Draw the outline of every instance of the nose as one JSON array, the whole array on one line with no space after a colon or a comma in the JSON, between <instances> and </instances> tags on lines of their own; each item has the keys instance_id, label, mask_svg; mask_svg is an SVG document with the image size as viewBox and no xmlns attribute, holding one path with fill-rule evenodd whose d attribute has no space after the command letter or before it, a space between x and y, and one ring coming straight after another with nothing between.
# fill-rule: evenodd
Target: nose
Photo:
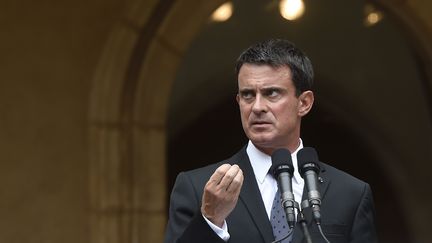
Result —
<instances>
[{"instance_id":1,"label":"nose","mask_svg":"<svg viewBox=\"0 0 432 243\"><path fill-rule=\"evenodd\" d=\"M266 112L267 110L267 105L265 99L260 95L256 95L254 102L252 106L252 111L255 113L259 113Z\"/></svg>"}]
</instances>

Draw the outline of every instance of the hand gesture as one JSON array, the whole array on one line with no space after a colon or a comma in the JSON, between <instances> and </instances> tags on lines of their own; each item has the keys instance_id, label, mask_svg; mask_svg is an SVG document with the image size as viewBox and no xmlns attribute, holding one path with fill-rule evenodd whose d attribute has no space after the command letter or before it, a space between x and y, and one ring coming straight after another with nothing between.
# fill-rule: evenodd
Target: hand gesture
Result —
<instances>
[{"instance_id":1,"label":"hand gesture","mask_svg":"<svg viewBox=\"0 0 432 243\"><path fill-rule=\"evenodd\" d=\"M224 164L218 167L205 186L203 194L201 209L201 213L214 224L222 228L223 223L226 218L232 211L236 205L243 182L243 173L238 165Z\"/></svg>"}]
</instances>

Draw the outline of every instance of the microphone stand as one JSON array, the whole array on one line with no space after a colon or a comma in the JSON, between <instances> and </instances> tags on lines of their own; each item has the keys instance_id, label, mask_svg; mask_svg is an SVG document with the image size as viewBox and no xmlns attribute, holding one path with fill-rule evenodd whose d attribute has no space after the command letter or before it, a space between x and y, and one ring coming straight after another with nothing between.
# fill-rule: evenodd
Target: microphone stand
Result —
<instances>
[{"instance_id":1,"label":"microphone stand","mask_svg":"<svg viewBox=\"0 0 432 243\"><path fill-rule=\"evenodd\" d=\"M302 208L301 210L299 205L296 201L292 201L293 203L294 208L297 210L297 221L300 225L304 235L305 241L307 243L313 243L308 229L307 222L304 216L303 211L302 209L310 206L308 201L306 200L301 203ZM290 234L287 235L286 238L287 237L293 233L294 229L295 228L291 228ZM277 243L285 239L285 238L282 239L277 241L273 241L272 243ZM286 211L286 204L282 204L283 207ZM286 218L287 220L288 222L288 218Z\"/></svg>"},{"instance_id":2,"label":"microphone stand","mask_svg":"<svg viewBox=\"0 0 432 243\"><path fill-rule=\"evenodd\" d=\"M330 243L330 242L327 238L322 230L321 223L319 220L315 220L316 222L316 224L322 237L325 241L326 243ZM311 207L311 205L308 200L305 200L301 203L302 209L309 207ZM302 225L303 232L304 232L306 238L306 232L308 230L306 225L306 221L305 219L304 226ZM301 211L301 216L304 217L303 213ZM310 236L309 232L308 232L307 233L309 236L310 239ZM310 242L308 241L307 241L308 243ZM300 223L300 218L299 221Z\"/></svg>"},{"instance_id":3,"label":"microphone stand","mask_svg":"<svg viewBox=\"0 0 432 243\"><path fill-rule=\"evenodd\" d=\"M307 222L304 216L303 211L304 210L300 210L297 203L296 208L298 213L298 217L297 218L303 232L305 239L306 243L312 243L312 240L307 226ZM303 203L304 205L304 201L302 204L302 208L304 208Z\"/></svg>"}]
</instances>

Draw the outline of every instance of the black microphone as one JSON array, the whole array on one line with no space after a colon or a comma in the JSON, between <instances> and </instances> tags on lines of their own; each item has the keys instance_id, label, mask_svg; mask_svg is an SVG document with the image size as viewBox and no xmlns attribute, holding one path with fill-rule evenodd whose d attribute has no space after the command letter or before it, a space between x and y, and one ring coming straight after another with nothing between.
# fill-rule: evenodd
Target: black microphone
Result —
<instances>
[{"instance_id":1,"label":"black microphone","mask_svg":"<svg viewBox=\"0 0 432 243\"><path fill-rule=\"evenodd\" d=\"M285 211L287 217L287 221L290 228L294 227L296 221L294 209L295 209L295 203L291 180L294 170L290 151L286 149L277 149L271 154L272 164L271 171L277 180L277 181L281 195L282 205Z\"/></svg>"},{"instance_id":2,"label":"black microphone","mask_svg":"<svg viewBox=\"0 0 432 243\"><path fill-rule=\"evenodd\" d=\"M321 225L321 213L320 215L321 198L320 194L318 190L318 176L320 169L319 165L319 161L317 153L315 149L310 147L304 147L297 153L298 165L298 169L302 178L304 178L307 189L309 205L311 206L314 219L317 225Z\"/></svg>"}]
</instances>

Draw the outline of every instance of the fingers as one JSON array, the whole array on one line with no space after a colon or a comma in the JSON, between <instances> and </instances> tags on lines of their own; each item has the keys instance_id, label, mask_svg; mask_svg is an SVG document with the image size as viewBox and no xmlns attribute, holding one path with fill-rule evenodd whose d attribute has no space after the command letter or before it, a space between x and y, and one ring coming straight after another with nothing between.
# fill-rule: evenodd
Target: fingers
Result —
<instances>
[{"instance_id":1,"label":"fingers","mask_svg":"<svg viewBox=\"0 0 432 243\"><path fill-rule=\"evenodd\" d=\"M221 190L231 191L235 191L235 189L239 186L241 187L243 180L243 175L242 170L241 170L237 164L232 165L226 164L224 164L219 167L218 167L214 173L210 178L207 184L209 186L216 187Z\"/></svg>"},{"instance_id":2,"label":"fingers","mask_svg":"<svg viewBox=\"0 0 432 243\"><path fill-rule=\"evenodd\" d=\"M210 178L208 182L208 184L214 184L215 186L220 184L221 180L222 180L226 173L231 167L232 166L228 164L224 164L222 165L216 169L216 170Z\"/></svg>"},{"instance_id":3,"label":"fingers","mask_svg":"<svg viewBox=\"0 0 432 243\"><path fill-rule=\"evenodd\" d=\"M232 165L227 172L226 172L219 185L220 190L225 190L231 192L235 192L241 181L242 182L243 181L242 176L243 178L243 174L241 170L238 165Z\"/></svg>"},{"instance_id":4,"label":"fingers","mask_svg":"<svg viewBox=\"0 0 432 243\"><path fill-rule=\"evenodd\" d=\"M241 169L240 168L236 175L231 182L227 189L228 192L233 193L237 195L238 195L242 186L244 177L243 178L243 173Z\"/></svg>"},{"instance_id":5,"label":"fingers","mask_svg":"<svg viewBox=\"0 0 432 243\"><path fill-rule=\"evenodd\" d=\"M243 173L238 165L223 164L219 167L216 170L210 178L204 189L201 208L202 214L213 223L221 227L224 221L234 208L237 202L243 182Z\"/></svg>"}]
</instances>

